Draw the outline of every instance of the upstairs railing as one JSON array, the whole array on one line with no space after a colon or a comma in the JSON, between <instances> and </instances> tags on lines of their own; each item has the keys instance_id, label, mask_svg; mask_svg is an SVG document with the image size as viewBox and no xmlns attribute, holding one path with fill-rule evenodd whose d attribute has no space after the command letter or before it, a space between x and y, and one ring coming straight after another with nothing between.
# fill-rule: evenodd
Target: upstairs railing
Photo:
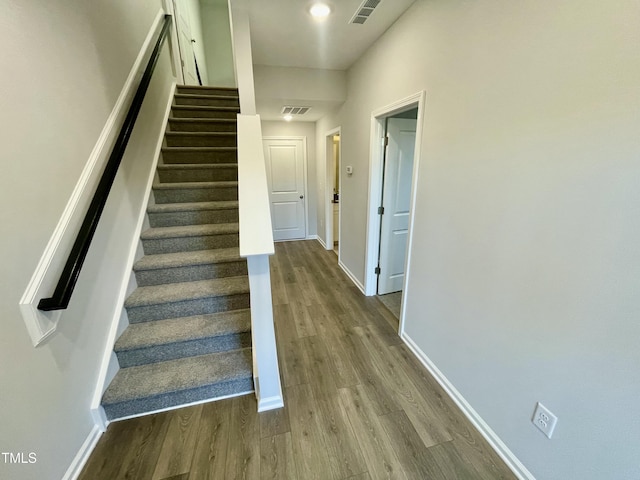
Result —
<instances>
[{"instance_id":1,"label":"upstairs railing","mask_svg":"<svg viewBox=\"0 0 640 480\"><path fill-rule=\"evenodd\" d=\"M38 310L49 311L66 309L69 303L86 257L119 167L140 111L154 71L160 55L162 46L167 37L171 22L171 15L165 15L163 24L154 48L124 121L95 192L57 284L52 297L41 299L38 304Z\"/></svg>"},{"instance_id":2,"label":"upstairs railing","mask_svg":"<svg viewBox=\"0 0 640 480\"><path fill-rule=\"evenodd\" d=\"M280 408L284 405L279 372L274 324L269 263L269 256L274 254L274 248L266 170L264 158L260 117L256 115L249 21L246 0L235 0L230 3L233 36L232 40L236 78L239 89L241 112L238 116L238 163L240 255L247 259L251 301L253 368L258 411Z\"/></svg>"}]
</instances>

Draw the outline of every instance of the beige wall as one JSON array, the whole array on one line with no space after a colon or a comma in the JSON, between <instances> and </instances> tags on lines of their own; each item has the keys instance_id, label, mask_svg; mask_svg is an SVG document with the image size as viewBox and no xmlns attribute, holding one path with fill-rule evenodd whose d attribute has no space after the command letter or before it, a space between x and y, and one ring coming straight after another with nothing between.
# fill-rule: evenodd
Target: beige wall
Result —
<instances>
[{"instance_id":1,"label":"beige wall","mask_svg":"<svg viewBox=\"0 0 640 480\"><path fill-rule=\"evenodd\" d=\"M201 8L202 24L208 75L209 86L236 87L229 17L229 12L226 0L201 0Z\"/></svg>"},{"instance_id":2,"label":"beige wall","mask_svg":"<svg viewBox=\"0 0 640 480\"><path fill-rule=\"evenodd\" d=\"M306 137L307 143L307 184L306 188L307 192L308 210L309 217L308 222L309 230L306 236L315 236L317 233L317 212L318 210L316 188L317 183L316 164L316 150L315 123L307 122L298 122L294 121L290 122L278 121L262 121L262 132L263 136L291 136Z\"/></svg>"},{"instance_id":3,"label":"beige wall","mask_svg":"<svg viewBox=\"0 0 640 480\"><path fill-rule=\"evenodd\" d=\"M154 148L161 127L158 120L166 105L171 69L166 47L141 116L146 127L135 132L81 275L71 305L61 319L57 334L45 345L34 350L18 308L19 301L48 242L160 8L160 0L42 1L29 2L6 0L0 20L0 40L3 62L9 69L0 78L0 125L4 173L0 177L0 221L3 233L0 254L0 311L2 315L0 342L0 452L35 452L37 464L10 466L0 462L0 477L15 480L61 478L93 427L89 409L109 324L115 310L115 295L125 274L124 264L133 237L132 230L143 203L141 188L149 168L149 150Z\"/></svg>"},{"instance_id":4,"label":"beige wall","mask_svg":"<svg viewBox=\"0 0 640 480\"><path fill-rule=\"evenodd\" d=\"M342 261L362 281L364 275L370 124L370 112L422 90L427 94L407 301L406 332L538 480L638 478L639 408L640 268L640 187L640 114L640 31L637 27L640 5L636 0L598 1L419 0L349 71L348 100L339 112L316 123L318 136L341 124L344 163L355 166L352 177L343 177ZM529 423L536 401L541 401L560 418L554 436L550 441Z\"/></svg>"}]
</instances>

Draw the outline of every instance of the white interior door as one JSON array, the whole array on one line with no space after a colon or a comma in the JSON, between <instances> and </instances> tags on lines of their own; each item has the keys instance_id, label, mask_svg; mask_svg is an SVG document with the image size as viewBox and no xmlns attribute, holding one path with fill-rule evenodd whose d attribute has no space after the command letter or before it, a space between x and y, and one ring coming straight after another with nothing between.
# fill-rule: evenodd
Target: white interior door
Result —
<instances>
[{"instance_id":1,"label":"white interior door","mask_svg":"<svg viewBox=\"0 0 640 480\"><path fill-rule=\"evenodd\" d=\"M383 200L382 205L384 209L381 219L380 254L379 261L378 294L383 294L401 291L404 283L406 249L408 237L409 214L417 120L411 119L389 118L387 122L387 135L389 139L385 158L383 190Z\"/></svg>"},{"instance_id":2,"label":"white interior door","mask_svg":"<svg viewBox=\"0 0 640 480\"><path fill-rule=\"evenodd\" d=\"M179 48L180 52L182 69L186 85L200 85L197 75L192 40L191 27L188 6L185 0L173 0L174 4L174 10L176 17L178 40Z\"/></svg>"},{"instance_id":3,"label":"white interior door","mask_svg":"<svg viewBox=\"0 0 640 480\"><path fill-rule=\"evenodd\" d=\"M281 240L304 239L306 235L305 198L305 162L304 143L302 139L264 139L263 141L270 198L272 222L274 240Z\"/></svg>"}]
</instances>

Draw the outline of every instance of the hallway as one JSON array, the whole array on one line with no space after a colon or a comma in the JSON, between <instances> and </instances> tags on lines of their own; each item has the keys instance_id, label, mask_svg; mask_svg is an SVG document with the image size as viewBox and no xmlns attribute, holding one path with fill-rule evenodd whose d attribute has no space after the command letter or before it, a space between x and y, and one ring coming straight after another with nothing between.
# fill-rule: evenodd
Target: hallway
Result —
<instances>
[{"instance_id":1,"label":"hallway","mask_svg":"<svg viewBox=\"0 0 640 480\"><path fill-rule=\"evenodd\" d=\"M397 335L397 320L377 298L363 296L339 268L333 252L324 250L316 241L276 243L276 254L271 260L274 313L281 373L286 405L284 409L257 414L255 396L249 395L114 423L102 437L81 476L83 480L132 478L165 480L244 479L414 479L449 480L472 479L511 479L515 477L406 347Z\"/></svg>"}]
</instances>

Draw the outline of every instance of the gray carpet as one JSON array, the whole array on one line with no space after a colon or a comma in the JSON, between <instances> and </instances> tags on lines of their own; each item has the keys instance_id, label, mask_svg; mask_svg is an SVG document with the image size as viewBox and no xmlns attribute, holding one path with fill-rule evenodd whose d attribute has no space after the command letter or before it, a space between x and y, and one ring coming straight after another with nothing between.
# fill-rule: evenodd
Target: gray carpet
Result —
<instances>
[{"instance_id":1,"label":"gray carpet","mask_svg":"<svg viewBox=\"0 0 640 480\"><path fill-rule=\"evenodd\" d=\"M236 114L239 110L237 91L197 87L178 87L175 103L169 120L156 181L153 188L155 202L148 206L149 229L140 234L144 255L134 266L137 287L124 302L130 324L113 347L121 367L105 392L102 401L107 417L111 420L253 390L251 339L250 296L246 261L239 254Z\"/></svg>"}]
</instances>

